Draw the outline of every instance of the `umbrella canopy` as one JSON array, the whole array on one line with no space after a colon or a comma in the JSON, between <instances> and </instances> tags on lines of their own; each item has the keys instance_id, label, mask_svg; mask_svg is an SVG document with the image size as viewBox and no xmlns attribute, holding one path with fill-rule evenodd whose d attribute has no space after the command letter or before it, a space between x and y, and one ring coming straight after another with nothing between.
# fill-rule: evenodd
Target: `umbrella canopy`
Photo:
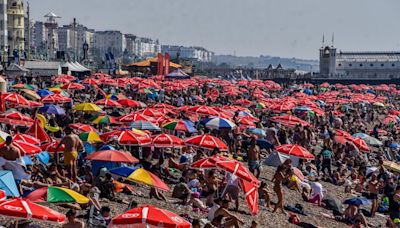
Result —
<instances>
[{"instance_id":1,"label":"umbrella canopy","mask_svg":"<svg viewBox=\"0 0 400 228\"><path fill-rule=\"evenodd\" d=\"M102 111L100 107L99 108L96 104L90 103L82 103L80 104L79 104L73 107L73 110L85 112L98 112Z\"/></svg>"},{"instance_id":2,"label":"umbrella canopy","mask_svg":"<svg viewBox=\"0 0 400 228\"><path fill-rule=\"evenodd\" d=\"M95 116L93 120L92 118L92 123L95 124L112 124L116 123L116 119L113 117L109 115L98 115L100 116Z\"/></svg>"},{"instance_id":3,"label":"umbrella canopy","mask_svg":"<svg viewBox=\"0 0 400 228\"><path fill-rule=\"evenodd\" d=\"M17 197L21 196L20 195L19 191L16 184L15 180L13 176L12 171L8 170L0 170L0 189L4 191L6 196Z\"/></svg>"},{"instance_id":4,"label":"umbrella canopy","mask_svg":"<svg viewBox=\"0 0 400 228\"><path fill-rule=\"evenodd\" d=\"M152 142L154 146L155 147L159 148L170 147L181 147L185 145L184 141L180 138L172 135L166 134L160 134L152 137Z\"/></svg>"},{"instance_id":5,"label":"umbrella canopy","mask_svg":"<svg viewBox=\"0 0 400 228\"><path fill-rule=\"evenodd\" d=\"M33 202L39 202L60 203L76 203L85 204L89 202L88 198L70 189L59 187L53 186L49 186L47 187L43 187L36 190L30 193L26 198L27 199Z\"/></svg>"},{"instance_id":6,"label":"umbrella canopy","mask_svg":"<svg viewBox=\"0 0 400 228\"><path fill-rule=\"evenodd\" d=\"M267 140L265 139L257 139L257 142L256 140L258 147L259 145L261 149L271 149L273 148L273 144Z\"/></svg>"},{"instance_id":7,"label":"umbrella canopy","mask_svg":"<svg viewBox=\"0 0 400 228\"><path fill-rule=\"evenodd\" d=\"M115 101L111 99L102 99L95 102L96 105L100 105L106 107L118 107L116 108L122 107L122 105L116 101Z\"/></svg>"},{"instance_id":8,"label":"umbrella canopy","mask_svg":"<svg viewBox=\"0 0 400 228\"><path fill-rule=\"evenodd\" d=\"M40 97L43 97L54 94L54 93L50 91L45 89L40 89L42 90L38 90L37 93Z\"/></svg>"},{"instance_id":9,"label":"umbrella canopy","mask_svg":"<svg viewBox=\"0 0 400 228\"><path fill-rule=\"evenodd\" d=\"M92 131L88 131L90 132L85 132L80 134L79 137L81 140L89 143L95 143L102 142L101 138L99 136L96 132Z\"/></svg>"},{"instance_id":10,"label":"umbrella canopy","mask_svg":"<svg viewBox=\"0 0 400 228\"><path fill-rule=\"evenodd\" d=\"M190 228L191 224L181 217L172 212L149 205L145 205L140 207L129 210L119 215L112 219L111 223L111 227L118 226L130 226L134 227L135 225L139 227L148 225L156 227L175 228Z\"/></svg>"},{"instance_id":11,"label":"umbrella canopy","mask_svg":"<svg viewBox=\"0 0 400 228\"><path fill-rule=\"evenodd\" d=\"M105 151L101 151L95 152L91 154L86 157L87 160L104 161L114 162L129 163L138 163L139 161L137 158L133 157L130 153L122 151L112 150L103 150Z\"/></svg>"},{"instance_id":12,"label":"umbrella canopy","mask_svg":"<svg viewBox=\"0 0 400 228\"><path fill-rule=\"evenodd\" d=\"M142 130L155 131L159 131L161 130L158 126L151 122L145 121L143 121L139 120L139 121L132 122L130 126L137 129Z\"/></svg>"},{"instance_id":13,"label":"umbrella canopy","mask_svg":"<svg viewBox=\"0 0 400 228\"><path fill-rule=\"evenodd\" d=\"M257 179L246 167L243 163L232 159L231 160L221 161L221 160L216 162L216 165L217 167L235 175L241 179L248 181L255 184L259 185L259 181Z\"/></svg>"},{"instance_id":14,"label":"umbrella canopy","mask_svg":"<svg viewBox=\"0 0 400 228\"><path fill-rule=\"evenodd\" d=\"M93 127L87 124L82 124L78 123L76 124L72 124L68 125L70 126L70 128L78 130L82 132L96 131L97 130Z\"/></svg>"},{"instance_id":15,"label":"umbrella canopy","mask_svg":"<svg viewBox=\"0 0 400 228\"><path fill-rule=\"evenodd\" d=\"M34 203L29 200L25 200L18 198L14 199L0 202L0 215L21 219L33 219L52 222L63 223L65 220L65 216L62 214L47 207L42 206Z\"/></svg>"},{"instance_id":16,"label":"umbrella canopy","mask_svg":"<svg viewBox=\"0 0 400 228\"><path fill-rule=\"evenodd\" d=\"M155 119L152 117L147 116L142 114L136 113L132 113L130 114L129 114L122 116L117 119L120 122L125 123L129 123L137 121L142 121L155 122Z\"/></svg>"},{"instance_id":17,"label":"umbrella canopy","mask_svg":"<svg viewBox=\"0 0 400 228\"><path fill-rule=\"evenodd\" d=\"M351 198L344 201L343 204L352 205L360 206L361 205L370 205L371 203L371 201L364 197L360 196L360 197Z\"/></svg>"},{"instance_id":18,"label":"umbrella canopy","mask_svg":"<svg viewBox=\"0 0 400 228\"><path fill-rule=\"evenodd\" d=\"M244 180L241 180L241 187L245 195L248 206L252 215L257 215L258 213L258 204L259 200L258 187L252 183Z\"/></svg>"},{"instance_id":19,"label":"umbrella canopy","mask_svg":"<svg viewBox=\"0 0 400 228\"><path fill-rule=\"evenodd\" d=\"M370 149L365 141L361 138L357 138L353 139L352 137L351 141L355 144L354 145L358 146L356 147L359 148L361 151L368 152L370 151Z\"/></svg>"},{"instance_id":20,"label":"umbrella canopy","mask_svg":"<svg viewBox=\"0 0 400 228\"><path fill-rule=\"evenodd\" d=\"M46 103L67 103L72 101L72 99L68 97L63 96L59 94L51 94L46 96L41 99L41 102Z\"/></svg>"},{"instance_id":21,"label":"umbrella canopy","mask_svg":"<svg viewBox=\"0 0 400 228\"><path fill-rule=\"evenodd\" d=\"M296 157L307 159L314 159L314 155L313 155L306 149L298 145L294 144L285 144L287 145L283 145L276 147L276 151L289 155Z\"/></svg>"},{"instance_id":22,"label":"umbrella canopy","mask_svg":"<svg viewBox=\"0 0 400 228\"><path fill-rule=\"evenodd\" d=\"M52 104L45 104L43 107L39 108L39 112L43 113L59 115L65 115L65 110L59 106Z\"/></svg>"},{"instance_id":23,"label":"umbrella canopy","mask_svg":"<svg viewBox=\"0 0 400 228\"><path fill-rule=\"evenodd\" d=\"M20 113L16 111L12 111L2 114L0 114L0 122L3 123L18 126L32 126L34 120L28 116Z\"/></svg>"},{"instance_id":24,"label":"umbrella canopy","mask_svg":"<svg viewBox=\"0 0 400 228\"><path fill-rule=\"evenodd\" d=\"M216 162L221 161L228 161L233 159L225 157L218 155L213 155L213 156L197 160L197 161L192 163L191 166L193 168L199 168L197 169L206 168L216 168Z\"/></svg>"},{"instance_id":25,"label":"umbrella canopy","mask_svg":"<svg viewBox=\"0 0 400 228\"><path fill-rule=\"evenodd\" d=\"M351 135L355 138L359 138L363 139L366 143L368 145L372 146L376 146L378 147L383 145L383 143L379 140L371 136L364 133L358 133Z\"/></svg>"},{"instance_id":26,"label":"umbrella canopy","mask_svg":"<svg viewBox=\"0 0 400 228\"><path fill-rule=\"evenodd\" d=\"M39 120L36 120L34 123L25 133L26 134L30 135L38 139L42 142L49 142L53 141L51 139L44 129Z\"/></svg>"},{"instance_id":27,"label":"umbrella canopy","mask_svg":"<svg viewBox=\"0 0 400 228\"><path fill-rule=\"evenodd\" d=\"M386 169L391 170L391 171L400 173L400 165L395 162L386 160L384 162L383 160L383 165Z\"/></svg>"},{"instance_id":28,"label":"umbrella canopy","mask_svg":"<svg viewBox=\"0 0 400 228\"><path fill-rule=\"evenodd\" d=\"M264 130L260 128L249 128L245 130L247 131L246 132L250 134L254 134L260 137L266 137L266 133L265 130Z\"/></svg>"},{"instance_id":29,"label":"umbrella canopy","mask_svg":"<svg viewBox=\"0 0 400 228\"><path fill-rule=\"evenodd\" d=\"M64 85L61 87L62 89L71 90L80 90L85 89L85 86L78 83L77 83L72 82L68 83Z\"/></svg>"},{"instance_id":30,"label":"umbrella canopy","mask_svg":"<svg viewBox=\"0 0 400 228\"><path fill-rule=\"evenodd\" d=\"M118 99L118 103L124 107L140 108L144 108L148 106L142 102L129 99L120 99L119 101Z\"/></svg>"},{"instance_id":31,"label":"umbrella canopy","mask_svg":"<svg viewBox=\"0 0 400 228\"><path fill-rule=\"evenodd\" d=\"M219 114L220 113L211 107L203 105L198 105L200 106L195 106L187 109L187 111L192 112L194 112L203 115L218 116Z\"/></svg>"},{"instance_id":32,"label":"umbrella canopy","mask_svg":"<svg viewBox=\"0 0 400 228\"><path fill-rule=\"evenodd\" d=\"M15 105L26 107L29 107L30 103L27 99L20 95L16 93L3 93L2 95L1 93L1 98L5 101L11 103Z\"/></svg>"},{"instance_id":33,"label":"umbrella canopy","mask_svg":"<svg viewBox=\"0 0 400 228\"><path fill-rule=\"evenodd\" d=\"M158 189L166 191L170 191L170 188L158 177L152 173L142 168L138 168L127 177L127 179L132 181L147 185Z\"/></svg>"},{"instance_id":34,"label":"umbrella canopy","mask_svg":"<svg viewBox=\"0 0 400 228\"><path fill-rule=\"evenodd\" d=\"M109 173L116 175L127 178L129 175L133 173L136 169L141 168L139 167L123 166L121 167L114 168L108 171L111 172Z\"/></svg>"},{"instance_id":35,"label":"umbrella canopy","mask_svg":"<svg viewBox=\"0 0 400 228\"><path fill-rule=\"evenodd\" d=\"M223 151L228 150L228 146L221 140L220 139L213 136L206 134L202 134L204 135L199 135L191 137L185 140L185 142L188 146L189 145L200 147L207 149L212 150L215 148L219 148L218 149Z\"/></svg>"},{"instance_id":36,"label":"umbrella canopy","mask_svg":"<svg viewBox=\"0 0 400 228\"><path fill-rule=\"evenodd\" d=\"M166 123L161 126L162 128L170 130L180 131L192 133L198 132L197 131L193 123L189 120L175 120Z\"/></svg>"},{"instance_id":37,"label":"umbrella canopy","mask_svg":"<svg viewBox=\"0 0 400 228\"><path fill-rule=\"evenodd\" d=\"M39 146L41 143L42 142L38 139L29 135L25 134L18 133L13 136L13 140L17 141L21 141L35 145Z\"/></svg>"},{"instance_id":38,"label":"umbrella canopy","mask_svg":"<svg viewBox=\"0 0 400 228\"><path fill-rule=\"evenodd\" d=\"M222 118L217 117L213 118L208 118L201 121L201 124L210 129L220 130L221 129L233 129L237 127L234 123L229 120Z\"/></svg>"},{"instance_id":39,"label":"umbrella canopy","mask_svg":"<svg viewBox=\"0 0 400 228\"><path fill-rule=\"evenodd\" d=\"M286 160L291 158L287 155L276 152L274 152L268 156L264 161L263 164L269 166L277 167L284 163L285 159Z\"/></svg>"},{"instance_id":40,"label":"umbrella canopy","mask_svg":"<svg viewBox=\"0 0 400 228\"><path fill-rule=\"evenodd\" d=\"M40 146L42 150L42 151L46 151L51 153L55 153L64 152L65 148L65 145L63 144L59 147L57 151L55 151L55 150L59 144L61 142L57 141L52 141L54 142L51 142L44 144Z\"/></svg>"},{"instance_id":41,"label":"umbrella canopy","mask_svg":"<svg viewBox=\"0 0 400 228\"><path fill-rule=\"evenodd\" d=\"M141 135L133 132L133 131L126 130L121 132L120 131L118 138L118 143L122 145L133 145L142 146L151 144L152 140L151 139L148 135Z\"/></svg>"},{"instance_id":42,"label":"umbrella canopy","mask_svg":"<svg viewBox=\"0 0 400 228\"><path fill-rule=\"evenodd\" d=\"M12 144L14 146L18 149L21 156L29 155L33 155L41 152L42 151L41 148L35 145L21 141L13 141ZM0 144L0 148L4 147L6 146L5 142Z\"/></svg>"}]
</instances>

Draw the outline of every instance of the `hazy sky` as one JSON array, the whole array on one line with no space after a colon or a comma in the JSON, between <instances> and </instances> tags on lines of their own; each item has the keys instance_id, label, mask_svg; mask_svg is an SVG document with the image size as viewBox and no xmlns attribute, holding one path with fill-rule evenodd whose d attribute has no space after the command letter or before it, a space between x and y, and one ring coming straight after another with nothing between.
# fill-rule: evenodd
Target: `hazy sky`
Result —
<instances>
[{"instance_id":1,"label":"hazy sky","mask_svg":"<svg viewBox=\"0 0 400 228\"><path fill-rule=\"evenodd\" d=\"M112 29L147 37L159 38L162 44L174 44L202 46L219 54L231 54L257 56L262 54L266 55L318 59L318 49L321 45L322 36L324 32L326 42L330 43L333 31L335 35L335 44L339 49L357 51L377 50L388 51L400 50L400 0L29 0L31 7L31 14L34 20L43 20L43 15L51 11L62 17L59 21L63 24L71 22L73 17L77 18L78 22L96 30L107 30Z\"/></svg>"}]
</instances>

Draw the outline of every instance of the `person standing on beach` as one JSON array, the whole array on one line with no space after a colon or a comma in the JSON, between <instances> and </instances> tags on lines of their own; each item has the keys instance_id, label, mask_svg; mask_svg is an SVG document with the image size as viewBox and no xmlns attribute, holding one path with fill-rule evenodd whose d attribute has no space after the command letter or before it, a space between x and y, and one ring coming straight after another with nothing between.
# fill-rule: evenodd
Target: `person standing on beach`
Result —
<instances>
[{"instance_id":1,"label":"person standing on beach","mask_svg":"<svg viewBox=\"0 0 400 228\"><path fill-rule=\"evenodd\" d=\"M254 138L251 139L251 144L248 151L248 163L250 172L252 172L255 176L258 179L260 175L260 149L256 142L256 139Z\"/></svg>"},{"instance_id":2,"label":"person standing on beach","mask_svg":"<svg viewBox=\"0 0 400 228\"><path fill-rule=\"evenodd\" d=\"M376 174L372 174L371 179L368 183L368 189L370 198L372 202L371 211L371 217L374 217L379 205L378 204L378 195L380 187L380 184L377 178L377 176Z\"/></svg>"},{"instance_id":3,"label":"person standing on beach","mask_svg":"<svg viewBox=\"0 0 400 228\"><path fill-rule=\"evenodd\" d=\"M67 127L65 130L66 135L57 146L55 151L59 151L58 150L61 145L65 145L64 156L64 164L66 165L69 176L69 178L76 182L77 178L77 167L76 167L78 155L78 151L81 151L84 147L82 140L75 134L73 132L71 128Z\"/></svg>"},{"instance_id":4,"label":"person standing on beach","mask_svg":"<svg viewBox=\"0 0 400 228\"><path fill-rule=\"evenodd\" d=\"M282 165L280 166L278 166L278 167L275 174L274 175L272 180L271 180L274 184L274 190L277 195L278 201L275 206L273 213L277 211L279 209L283 212L281 213L286 213L283 206L284 204L284 195L282 187L282 181L285 179L286 175L285 177L286 166Z\"/></svg>"}]
</instances>

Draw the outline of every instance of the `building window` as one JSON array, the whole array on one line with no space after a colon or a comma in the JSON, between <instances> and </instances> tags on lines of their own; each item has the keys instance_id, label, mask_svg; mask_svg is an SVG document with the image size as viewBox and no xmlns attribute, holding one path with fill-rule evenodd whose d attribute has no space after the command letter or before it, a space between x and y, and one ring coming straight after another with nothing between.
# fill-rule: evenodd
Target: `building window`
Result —
<instances>
[{"instance_id":1,"label":"building window","mask_svg":"<svg viewBox=\"0 0 400 228\"><path fill-rule=\"evenodd\" d=\"M364 64L360 64L360 67L364 66L362 65Z\"/></svg>"},{"instance_id":2,"label":"building window","mask_svg":"<svg viewBox=\"0 0 400 228\"><path fill-rule=\"evenodd\" d=\"M370 64L371 67L375 66L373 65L375 64Z\"/></svg>"},{"instance_id":3,"label":"building window","mask_svg":"<svg viewBox=\"0 0 400 228\"><path fill-rule=\"evenodd\" d=\"M384 64L381 64L381 67L384 67Z\"/></svg>"},{"instance_id":4,"label":"building window","mask_svg":"<svg viewBox=\"0 0 400 228\"><path fill-rule=\"evenodd\" d=\"M395 67L395 64L392 64L392 67Z\"/></svg>"},{"instance_id":5,"label":"building window","mask_svg":"<svg viewBox=\"0 0 400 228\"><path fill-rule=\"evenodd\" d=\"M349 67L352 67L352 64L349 64Z\"/></svg>"},{"instance_id":6,"label":"building window","mask_svg":"<svg viewBox=\"0 0 400 228\"><path fill-rule=\"evenodd\" d=\"M341 64L341 63L339 63L338 65L340 68Z\"/></svg>"}]
</instances>

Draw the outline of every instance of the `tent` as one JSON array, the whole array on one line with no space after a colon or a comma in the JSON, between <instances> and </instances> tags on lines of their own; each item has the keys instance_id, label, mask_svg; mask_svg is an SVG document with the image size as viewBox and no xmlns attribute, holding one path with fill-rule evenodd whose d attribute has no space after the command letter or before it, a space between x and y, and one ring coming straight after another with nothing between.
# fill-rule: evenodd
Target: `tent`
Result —
<instances>
[{"instance_id":1,"label":"tent","mask_svg":"<svg viewBox=\"0 0 400 228\"><path fill-rule=\"evenodd\" d=\"M16 197L20 197L20 194L17 187L15 180L13 176L12 171L8 170L0 170L0 189L5 191L5 192L7 196Z\"/></svg>"},{"instance_id":2,"label":"tent","mask_svg":"<svg viewBox=\"0 0 400 228\"><path fill-rule=\"evenodd\" d=\"M158 58L157 57L153 57L142 61L133 63L126 65L128 67L150 67L152 63L156 63L158 62ZM170 61L170 66L171 68L175 68L177 69L182 67L181 65L171 62Z\"/></svg>"},{"instance_id":3,"label":"tent","mask_svg":"<svg viewBox=\"0 0 400 228\"><path fill-rule=\"evenodd\" d=\"M287 155L282 154L277 152L274 152L268 156L264 161L264 165L270 166L277 167L282 164L286 160L291 158Z\"/></svg>"},{"instance_id":4,"label":"tent","mask_svg":"<svg viewBox=\"0 0 400 228\"><path fill-rule=\"evenodd\" d=\"M61 65L62 71L63 74L67 74L80 77L85 76L87 76L91 74L91 71L77 62L66 62Z\"/></svg>"},{"instance_id":5,"label":"tent","mask_svg":"<svg viewBox=\"0 0 400 228\"><path fill-rule=\"evenodd\" d=\"M191 77L183 71L184 70L178 69L166 75L165 76L166 79L188 79Z\"/></svg>"}]
</instances>

